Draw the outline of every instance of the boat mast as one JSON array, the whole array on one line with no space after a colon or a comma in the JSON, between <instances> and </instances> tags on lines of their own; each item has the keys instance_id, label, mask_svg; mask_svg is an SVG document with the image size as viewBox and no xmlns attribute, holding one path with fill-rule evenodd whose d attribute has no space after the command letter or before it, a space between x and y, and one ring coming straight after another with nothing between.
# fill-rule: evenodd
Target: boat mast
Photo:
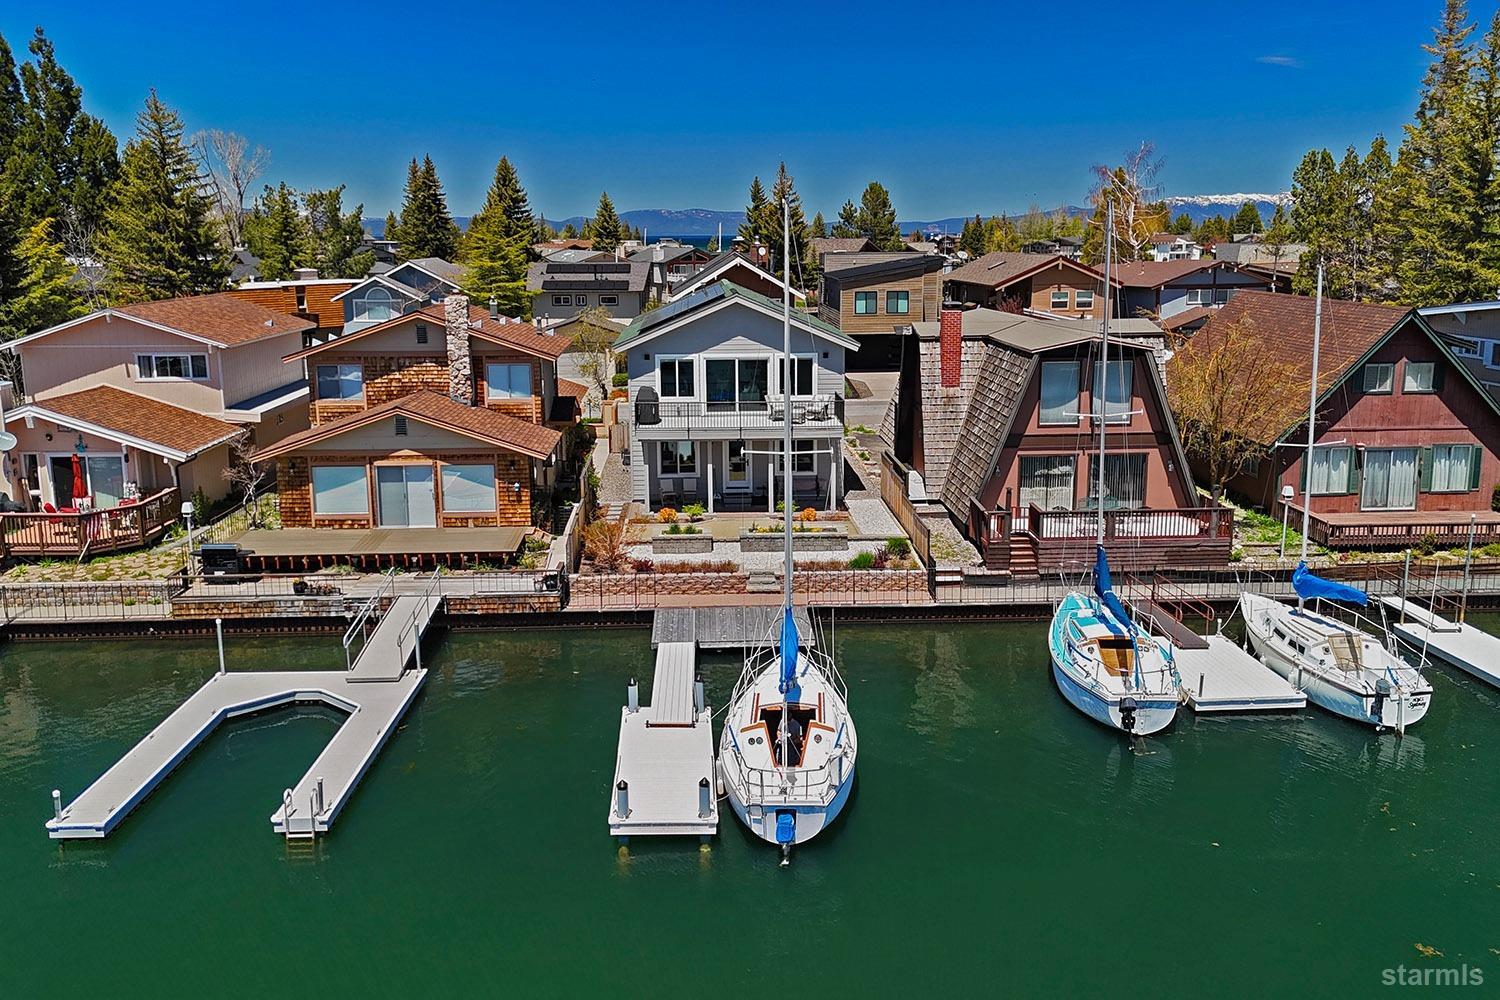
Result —
<instances>
[{"instance_id":1,"label":"boat mast","mask_svg":"<svg viewBox=\"0 0 1500 1000\"><path fill-rule=\"evenodd\" d=\"M1324 273L1323 262L1320 256L1317 270L1311 383L1309 393L1307 449L1304 464L1304 477L1302 531L1300 558L1304 564L1308 554L1308 537L1310 522L1310 501L1315 435L1315 414L1318 391L1323 284ZM1299 607L1304 606L1305 600L1299 596Z\"/></svg>"},{"instance_id":2,"label":"boat mast","mask_svg":"<svg viewBox=\"0 0 1500 1000\"><path fill-rule=\"evenodd\" d=\"M1094 409L1099 421L1099 442L1096 474L1097 530L1097 544L1103 547L1105 534L1104 491L1104 470L1107 404L1109 325L1111 306L1110 286L1113 236L1113 203L1110 199L1107 203L1107 212L1105 228L1104 287L1104 313L1102 325L1102 342L1100 375L1096 383Z\"/></svg>"},{"instance_id":3,"label":"boat mast","mask_svg":"<svg viewBox=\"0 0 1500 1000\"><path fill-rule=\"evenodd\" d=\"M790 259L789 200L783 197L783 245L784 249L783 314L782 396L783 408L783 476L784 556L783 617L791 614L793 595L793 536L792 531L793 501L792 468L793 458L792 380L794 375L791 362L791 322L790 269L786 264ZM782 766L787 768L789 760L790 685L783 683L783 707L780 729Z\"/></svg>"}]
</instances>

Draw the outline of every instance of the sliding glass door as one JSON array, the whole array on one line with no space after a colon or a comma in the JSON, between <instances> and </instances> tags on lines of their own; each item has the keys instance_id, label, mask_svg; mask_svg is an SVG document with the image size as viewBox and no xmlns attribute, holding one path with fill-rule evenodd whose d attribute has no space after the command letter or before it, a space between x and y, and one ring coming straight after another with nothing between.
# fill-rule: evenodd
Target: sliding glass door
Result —
<instances>
[{"instance_id":1,"label":"sliding glass door","mask_svg":"<svg viewBox=\"0 0 1500 1000\"><path fill-rule=\"evenodd\" d=\"M759 410L765 408L769 385L769 361L764 358L707 358L705 362L705 369L708 410Z\"/></svg>"},{"instance_id":2,"label":"sliding glass door","mask_svg":"<svg viewBox=\"0 0 1500 1000\"><path fill-rule=\"evenodd\" d=\"M432 465L426 464L382 465L376 469L380 525L387 527L434 527L436 523Z\"/></svg>"},{"instance_id":3,"label":"sliding glass door","mask_svg":"<svg viewBox=\"0 0 1500 1000\"><path fill-rule=\"evenodd\" d=\"M1364 454L1364 465L1361 489L1361 508L1367 510L1409 510L1415 508L1417 488L1417 448L1398 448L1394 449L1367 449Z\"/></svg>"}]
</instances>

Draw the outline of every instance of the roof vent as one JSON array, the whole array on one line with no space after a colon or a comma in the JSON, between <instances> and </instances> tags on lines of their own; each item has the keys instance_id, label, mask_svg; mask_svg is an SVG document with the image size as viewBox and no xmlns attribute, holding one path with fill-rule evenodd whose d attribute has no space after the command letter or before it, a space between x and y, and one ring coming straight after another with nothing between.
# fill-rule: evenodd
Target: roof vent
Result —
<instances>
[{"instance_id":1,"label":"roof vent","mask_svg":"<svg viewBox=\"0 0 1500 1000\"><path fill-rule=\"evenodd\" d=\"M394 419L394 432L395 436L407 436L408 430L407 417L398 414Z\"/></svg>"},{"instance_id":2,"label":"roof vent","mask_svg":"<svg viewBox=\"0 0 1500 1000\"><path fill-rule=\"evenodd\" d=\"M429 336L426 324L418 323L415 328L416 336L416 342L419 344L429 344Z\"/></svg>"}]
</instances>

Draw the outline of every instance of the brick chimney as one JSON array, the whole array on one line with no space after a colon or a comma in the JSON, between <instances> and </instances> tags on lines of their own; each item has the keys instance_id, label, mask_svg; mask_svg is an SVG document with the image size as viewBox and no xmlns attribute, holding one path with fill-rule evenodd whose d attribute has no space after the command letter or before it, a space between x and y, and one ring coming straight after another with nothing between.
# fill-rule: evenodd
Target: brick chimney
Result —
<instances>
[{"instance_id":1,"label":"brick chimney","mask_svg":"<svg viewBox=\"0 0 1500 1000\"><path fill-rule=\"evenodd\" d=\"M467 405L475 405L474 384L470 346L469 300L466 295L450 295L443 300L444 308L446 350L449 364L449 395L454 401Z\"/></svg>"},{"instance_id":2,"label":"brick chimney","mask_svg":"<svg viewBox=\"0 0 1500 1000\"><path fill-rule=\"evenodd\" d=\"M960 385L962 370L962 321L963 311L945 304L940 311L940 362L941 384L943 388L956 388Z\"/></svg>"}]
</instances>

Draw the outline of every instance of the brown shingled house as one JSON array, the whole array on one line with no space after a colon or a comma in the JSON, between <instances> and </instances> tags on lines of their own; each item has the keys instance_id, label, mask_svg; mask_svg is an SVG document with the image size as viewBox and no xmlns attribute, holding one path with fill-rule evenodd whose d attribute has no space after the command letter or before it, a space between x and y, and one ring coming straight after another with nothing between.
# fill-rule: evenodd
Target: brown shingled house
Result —
<instances>
[{"instance_id":1,"label":"brown shingled house","mask_svg":"<svg viewBox=\"0 0 1500 1000\"><path fill-rule=\"evenodd\" d=\"M978 548L988 567L1022 577L1082 567L1091 559L1096 530L1097 425L1093 418L1095 387L1100 384L1099 327L1093 322L1038 319L990 309L946 310L938 322L916 324L891 422L895 456L920 475L925 496L942 504ZM1110 443L1104 460L1106 533L1112 562L1122 569L1225 565L1232 549L1232 518L1227 510L1206 506L1198 497L1168 409L1152 343L1128 340L1111 342L1106 415Z\"/></svg>"},{"instance_id":2,"label":"brown shingled house","mask_svg":"<svg viewBox=\"0 0 1500 1000\"><path fill-rule=\"evenodd\" d=\"M1103 311L1103 280L1100 273L1063 255L998 251L980 257L942 276L946 300L1013 312L1032 311L1070 318L1100 319Z\"/></svg>"}]
</instances>

